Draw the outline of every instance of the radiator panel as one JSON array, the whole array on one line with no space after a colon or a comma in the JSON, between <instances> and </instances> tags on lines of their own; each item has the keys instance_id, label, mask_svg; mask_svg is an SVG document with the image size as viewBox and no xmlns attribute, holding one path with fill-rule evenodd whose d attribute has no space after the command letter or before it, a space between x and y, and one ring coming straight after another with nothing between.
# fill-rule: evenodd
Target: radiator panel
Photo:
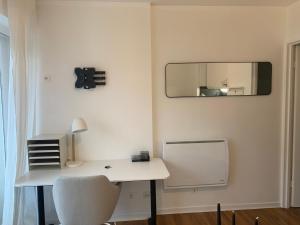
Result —
<instances>
[{"instance_id":1,"label":"radiator panel","mask_svg":"<svg viewBox=\"0 0 300 225\"><path fill-rule=\"evenodd\" d=\"M215 186L223 186L228 184L228 180L229 157L227 139L218 139L216 140L192 141L168 142L164 143L163 158L170 173L170 178L164 181L164 185L165 189L192 188L197 188Z\"/></svg>"}]
</instances>

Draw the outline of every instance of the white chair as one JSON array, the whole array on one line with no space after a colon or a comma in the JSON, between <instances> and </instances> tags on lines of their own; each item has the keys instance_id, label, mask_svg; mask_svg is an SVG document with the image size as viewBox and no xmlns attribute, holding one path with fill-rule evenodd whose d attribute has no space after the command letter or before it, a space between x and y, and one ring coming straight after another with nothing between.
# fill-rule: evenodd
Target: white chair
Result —
<instances>
[{"instance_id":1,"label":"white chair","mask_svg":"<svg viewBox=\"0 0 300 225\"><path fill-rule=\"evenodd\" d=\"M111 218L119 197L120 191L120 186L112 183L104 176L94 176L90 177L62 177L57 179L53 187L53 197L56 210L61 224L64 225L100 225L106 223Z\"/></svg>"}]
</instances>

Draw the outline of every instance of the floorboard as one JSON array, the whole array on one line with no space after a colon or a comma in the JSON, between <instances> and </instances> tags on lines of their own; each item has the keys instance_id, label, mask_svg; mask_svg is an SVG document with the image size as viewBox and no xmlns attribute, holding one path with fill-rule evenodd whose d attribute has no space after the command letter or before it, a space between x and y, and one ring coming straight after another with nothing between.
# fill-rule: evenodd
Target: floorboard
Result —
<instances>
[{"instance_id":1,"label":"floorboard","mask_svg":"<svg viewBox=\"0 0 300 225\"><path fill-rule=\"evenodd\" d=\"M254 221L257 216L260 217L260 225L300 225L300 208L282 209L268 209L246 210L236 211L236 225L254 225ZM178 214L162 215L158 215L157 221L157 225L216 225L216 213L212 212L207 212L203 213L196 213ZM231 211L222 212L222 225L231 225ZM117 225L147 225L147 220L141 221L130 221L118 222Z\"/></svg>"}]
</instances>

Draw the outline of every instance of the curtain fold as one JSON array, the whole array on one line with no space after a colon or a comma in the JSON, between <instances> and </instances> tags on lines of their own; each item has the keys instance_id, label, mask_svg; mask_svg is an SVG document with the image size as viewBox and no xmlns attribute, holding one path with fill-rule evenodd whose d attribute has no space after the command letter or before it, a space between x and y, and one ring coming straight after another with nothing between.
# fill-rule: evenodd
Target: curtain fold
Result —
<instances>
[{"instance_id":1,"label":"curtain fold","mask_svg":"<svg viewBox=\"0 0 300 225\"><path fill-rule=\"evenodd\" d=\"M0 213L1 211L0 218L0 223L2 223L2 215L4 191L4 184L5 162L5 157L6 153L5 148L5 138L7 119L7 97L8 89L9 67L9 59L10 55L9 46L9 37L3 34L0 34Z\"/></svg>"},{"instance_id":2,"label":"curtain fold","mask_svg":"<svg viewBox=\"0 0 300 225\"><path fill-rule=\"evenodd\" d=\"M27 161L26 140L35 134L36 91L37 73L37 57L36 53L37 47L36 12L36 4L35 0L8 0L8 15L10 31L11 63L9 82L9 90L8 121L6 139L6 147L7 151L5 173L5 191L3 217L3 225L33 225L37 224L36 215L36 206L34 201L36 193L32 188L14 188L15 179L25 173L28 169Z\"/></svg>"}]
</instances>

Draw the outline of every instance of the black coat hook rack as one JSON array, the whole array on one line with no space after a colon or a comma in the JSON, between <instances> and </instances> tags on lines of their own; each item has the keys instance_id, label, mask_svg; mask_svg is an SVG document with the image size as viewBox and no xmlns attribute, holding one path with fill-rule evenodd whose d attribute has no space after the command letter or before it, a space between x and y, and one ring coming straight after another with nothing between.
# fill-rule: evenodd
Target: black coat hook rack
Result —
<instances>
[{"instance_id":1,"label":"black coat hook rack","mask_svg":"<svg viewBox=\"0 0 300 225\"><path fill-rule=\"evenodd\" d=\"M74 69L74 72L77 77L77 79L75 83L75 87L77 88L81 88L88 89L94 88L98 85L106 85L106 72L104 71L95 71L97 70L93 67L86 67L82 68L78 67Z\"/></svg>"}]
</instances>

